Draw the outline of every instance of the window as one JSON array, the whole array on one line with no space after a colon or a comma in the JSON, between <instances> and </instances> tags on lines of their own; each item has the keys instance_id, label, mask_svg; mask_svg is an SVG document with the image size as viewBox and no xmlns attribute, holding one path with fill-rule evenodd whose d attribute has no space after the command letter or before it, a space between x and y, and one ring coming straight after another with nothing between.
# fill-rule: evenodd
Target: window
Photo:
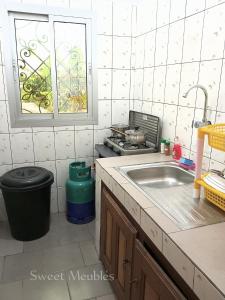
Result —
<instances>
[{"instance_id":1,"label":"window","mask_svg":"<svg viewBox=\"0 0 225 300\"><path fill-rule=\"evenodd\" d=\"M76 16L71 12L66 14L64 10L57 9L55 13L51 11L45 12L36 8L33 11L21 9L18 11L7 9L7 18L10 31L6 30L6 34L10 36L8 47L12 56L6 60L8 61L6 70L11 119L13 127L29 126L44 126L78 124L95 124L97 115L97 106L94 86L95 82L93 74L94 66L93 35L93 16L88 16L79 14Z\"/></svg>"}]
</instances>

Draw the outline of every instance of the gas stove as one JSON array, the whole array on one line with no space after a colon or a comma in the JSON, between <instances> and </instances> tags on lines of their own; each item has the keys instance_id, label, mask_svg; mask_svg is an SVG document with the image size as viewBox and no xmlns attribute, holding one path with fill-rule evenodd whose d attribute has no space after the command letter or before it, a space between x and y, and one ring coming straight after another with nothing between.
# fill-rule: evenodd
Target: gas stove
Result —
<instances>
[{"instance_id":1,"label":"gas stove","mask_svg":"<svg viewBox=\"0 0 225 300\"><path fill-rule=\"evenodd\" d=\"M154 145L147 141L146 142L142 144L134 145L124 140L124 139L112 136L105 139L104 144L106 146L119 155L130 155L139 154L152 153L157 152L157 150Z\"/></svg>"},{"instance_id":2,"label":"gas stove","mask_svg":"<svg viewBox=\"0 0 225 300\"><path fill-rule=\"evenodd\" d=\"M99 157L110 157L122 155L133 155L138 154L153 153L158 152L159 147L160 133L160 119L156 116L147 114L134 111L130 111L129 114L129 124L128 124L130 128L138 128L145 133L146 141L142 144L134 145L128 142L123 138L117 136L116 134L112 132L112 136L108 137L104 140L104 144L99 144L95 145L95 150L99 153Z\"/></svg>"}]
</instances>

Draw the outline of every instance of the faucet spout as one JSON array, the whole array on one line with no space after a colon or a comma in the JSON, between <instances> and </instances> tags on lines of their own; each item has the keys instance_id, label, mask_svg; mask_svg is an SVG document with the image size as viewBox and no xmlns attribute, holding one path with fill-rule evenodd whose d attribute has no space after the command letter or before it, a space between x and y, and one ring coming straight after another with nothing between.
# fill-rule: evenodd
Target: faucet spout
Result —
<instances>
[{"instance_id":1,"label":"faucet spout","mask_svg":"<svg viewBox=\"0 0 225 300\"><path fill-rule=\"evenodd\" d=\"M200 88L204 93L205 99L204 106L204 110L202 122L205 123L209 122L207 120L207 115L206 117L207 112L208 100L208 93L205 87L199 84L198 84L196 85L195 85L188 89L188 91L182 96L185 98L187 98L188 95L191 90L195 88Z\"/></svg>"}]
</instances>

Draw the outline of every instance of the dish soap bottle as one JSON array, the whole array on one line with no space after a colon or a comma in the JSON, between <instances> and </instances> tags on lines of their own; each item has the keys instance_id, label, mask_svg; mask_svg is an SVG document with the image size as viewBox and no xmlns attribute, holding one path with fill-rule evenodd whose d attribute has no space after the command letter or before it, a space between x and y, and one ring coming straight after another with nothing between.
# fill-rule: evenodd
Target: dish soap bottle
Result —
<instances>
[{"instance_id":1,"label":"dish soap bottle","mask_svg":"<svg viewBox=\"0 0 225 300\"><path fill-rule=\"evenodd\" d=\"M173 159L179 161L182 155L182 150L181 145L179 141L179 139L177 136L174 141L173 152L172 150Z\"/></svg>"}]
</instances>

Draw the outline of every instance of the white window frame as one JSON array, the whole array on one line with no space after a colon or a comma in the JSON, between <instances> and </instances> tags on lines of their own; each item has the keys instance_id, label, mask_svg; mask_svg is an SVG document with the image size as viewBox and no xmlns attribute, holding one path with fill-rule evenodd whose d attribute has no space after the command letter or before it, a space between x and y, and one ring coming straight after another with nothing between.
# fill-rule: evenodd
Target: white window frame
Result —
<instances>
[{"instance_id":1,"label":"white window frame","mask_svg":"<svg viewBox=\"0 0 225 300\"><path fill-rule=\"evenodd\" d=\"M5 56L6 79L8 94L9 109L10 113L11 127L31 127L54 126L79 125L88 125L97 124L98 113L97 94L97 78L96 63L95 59L96 55L95 49L96 45L95 21L95 17L92 12L72 10L50 7L46 6L5 4L5 8L2 14L5 46L3 44L4 58ZM86 56L87 78L87 87L88 101L87 106L88 108L87 113L58 113L57 84L55 65L55 52L52 46L50 55L51 59L51 76L54 107L54 111L51 115L46 113L40 114L25 114L21 112L21 103L19 89L19 82L17 58L15 32L14 19L20 17L29 19L33 15L35 20L47 19L50 27L50 44L54 44L52 31L54 30L54 21L61 21L71 23L81 23L86 25Z\"/></svg>"}]
</instances>

